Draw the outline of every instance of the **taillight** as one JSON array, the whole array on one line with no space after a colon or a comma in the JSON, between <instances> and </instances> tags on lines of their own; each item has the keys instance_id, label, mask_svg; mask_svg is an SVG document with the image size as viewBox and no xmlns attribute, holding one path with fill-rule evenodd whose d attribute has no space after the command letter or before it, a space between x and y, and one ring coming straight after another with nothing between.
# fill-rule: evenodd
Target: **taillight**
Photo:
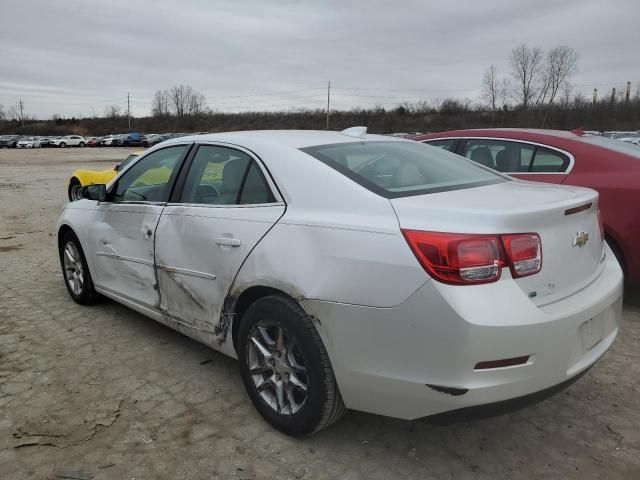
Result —
<instances>
[{"instance_id":1,"label":"taillight","mask_svg":"<svg viewBox=\"0 0 640 480\"><path fill-rule=\"evenodd\" d=\"M478 284L496 281L500 278L501 268L504 264L500 243L497 236L455 234L409 230L402 230L404 236L412 250L421 264L431 276L444 283L457 284Z\"/></svg>"},{"instance_id":2,"label":"taillight","mask_svg":"<svg viewBox=\"0 0 640 480\"><path fill-rule=\"evenodd\" d=\"M484 235L478 234L459 234L410 230L401 230L415 256L426 271L434 278L444 283L460 285L479 284L494 282L500 278L502 267L508 265L514 278L522 277L539 272L542 264L542 251L540 239L537 234Z\"/></svg>"},{"instance_id":3,"label":"taillight","mask_svg":"<svg viewBox=\"0 0 640 480\"><path fill-rule=\"evenodd\" d=\"M510 269L513 277L518 278L534 274L540 271L542 263L542 251L540 237L534 233L532 234L526 234L504 235L501 236L509 262Z\"/></svg>"}]
</instances>

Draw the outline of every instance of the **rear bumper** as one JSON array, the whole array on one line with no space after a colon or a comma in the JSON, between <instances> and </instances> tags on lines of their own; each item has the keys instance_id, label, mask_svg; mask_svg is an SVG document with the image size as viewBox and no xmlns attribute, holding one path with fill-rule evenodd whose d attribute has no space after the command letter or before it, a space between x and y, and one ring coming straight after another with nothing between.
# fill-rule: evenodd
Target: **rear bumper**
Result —
<instances>
[{"instance_id":1,"label":"rear bumper","mask_svg":"<svg viewBox=\"0 0 640 480\"><path fill-rule=\"evenodd\" d=\"M328 350L342 395L349 408L406 419L413 419L528 396L574 379L593 365L611 346L617 335L622 303L622 271L609 250L601 275L589 285L569 297L542 307L535 306L512 279L504 279L496 283L471 287L455 287L429 281L405 302L397 307L384 309L306 300L303 307L320 320L318 329ZM483 370L473 369L478 362L512 358L529 355L529 360L521 365ZM585 345L584 324L590 320L600 334L599 341Z\"/></svg>"}]
</instances>

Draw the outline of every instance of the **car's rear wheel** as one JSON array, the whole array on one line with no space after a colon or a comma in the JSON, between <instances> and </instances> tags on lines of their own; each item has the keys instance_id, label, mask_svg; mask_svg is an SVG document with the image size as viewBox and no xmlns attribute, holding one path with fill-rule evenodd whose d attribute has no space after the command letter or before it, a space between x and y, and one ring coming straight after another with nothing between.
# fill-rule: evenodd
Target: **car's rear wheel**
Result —
<instances>
[{"instance_id":1,"label":"car's rear wheel","mask_svg":"<svg viewBox=\"0 0 640 480\"><path fill-rule=\"evenodd\" d=\"M86 305L95 303L99 295L95 290L84 254L76 235L71 231L67 231L64 235L59 245L59 252L62 269L66 287L72 299L78 303Z\"/></svg>"},{"instance_id":2,"label":"car's rear wheel","mask_svg":"<svg viewBox=\"0 0 640 480\"><path fill-rule=\"evenodd\" d=\"M84 142L80 142L79 144L79 148L80 146L81 148L85 147L85 143Z\"/></svg>"},{"instance_id":3,"label":"car's rear wheel","mask_svg":"<svg viewBox=\"0 0 640 480\"><path fill-rule=\"evenodd\" d=\"M295 436L310 434L327 427L339 419L346 410L340 394L327 352L310 318L294 300L280 295L271 295L258 300L251 305L243 316L238 335L238 352L242 377L246 390L254 405L267 422L284 433Z\"/></svg>"},{"instance_id":4,"label":"car's rear wheel","mask_svg":"<svg viewBox=\"0 0 640 480\"><path fill-rule=\"evenodd\" d=\"M75 177L70 180L68 190L68 197L71 202L80 200L83 198L82 193L82 186L79 180Z\"/></svg>"}]
</instances>

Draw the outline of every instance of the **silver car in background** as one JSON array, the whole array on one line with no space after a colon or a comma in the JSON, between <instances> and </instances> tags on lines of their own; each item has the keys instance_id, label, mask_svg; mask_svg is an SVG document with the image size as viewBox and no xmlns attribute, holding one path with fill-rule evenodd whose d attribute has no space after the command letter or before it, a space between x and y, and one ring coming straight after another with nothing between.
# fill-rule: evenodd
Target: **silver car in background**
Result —
<instances>
[{"instance_id":1,"label":"silver car in background","mask_svg":"<svg viewBox=\"0 0 640 480\"><path fill-rule=\"evenodd\" d=\"M85 187L85 199L67 204L58 221L58 247L67 290L75 301L89 305L102 294L239 360L240 373L251 401L269 423L289 435L311 434L337 421L347 408L407 419L539 398L575 381L609 349L617 334L622 302L622 271L604 241L595 190L515 180L435 147L386 136L367 135L364 127L340 132L290 131L241 132L183 137L161 143L124 168L110 184Z\"/></svg>"}]
</instances>

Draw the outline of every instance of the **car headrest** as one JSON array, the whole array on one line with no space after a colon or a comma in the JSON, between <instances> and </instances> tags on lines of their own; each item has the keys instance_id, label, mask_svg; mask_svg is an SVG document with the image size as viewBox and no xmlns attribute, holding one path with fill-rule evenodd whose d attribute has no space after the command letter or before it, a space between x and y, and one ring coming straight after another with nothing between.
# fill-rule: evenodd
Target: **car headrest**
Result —
<instances>
[{"instance_id":1,"label":"car headrest","mask_svg":"<svg viewBox=\"0 0 640 480\"><path fill-rule=\"evenodd\" d=\"M517 172L519 169L519 163L512 149L504 149L497 153L496 158L496 168L498 171L507 173L510 172Z\"/></svg>"},{"instance_id":2,"label":"car headrest","mask_svg":"<svg viewBox=\"0 0 640 480\"><path fill-rule=\"evenodd\" d=\"M495 168L493 157L489 148L485 146L480 146L476 148L471 152L470 159L475 162L490 168Z\"/></svg>"}]
</instances>

